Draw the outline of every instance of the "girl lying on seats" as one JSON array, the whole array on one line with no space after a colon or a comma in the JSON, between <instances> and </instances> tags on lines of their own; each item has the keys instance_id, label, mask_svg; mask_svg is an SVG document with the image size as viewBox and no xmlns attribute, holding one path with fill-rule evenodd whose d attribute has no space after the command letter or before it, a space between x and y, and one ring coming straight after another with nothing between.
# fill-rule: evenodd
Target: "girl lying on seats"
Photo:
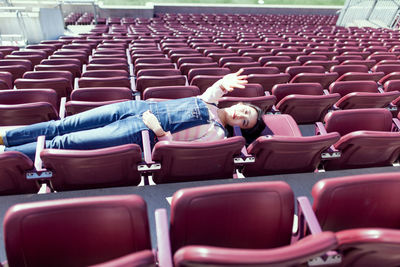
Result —
<instances>
[{"instance_id":1,"label":"girl lying on seats","mask_svg":"<svg viewBox=\"0 0 400 267\"><path fill-rule=\"evenodd\" d=\"M159 102L139 101L129 101L112 104L100 107L55 121L42 122L8 131L0 138L0 144L5 146L5 151L19 151L34 159L37 136L46 135L46 148L73 149L95 149L131 143L142 145L141 131L150 129L150 141L152 146L159 140L196 141L209 141L222 139L227 136L225 126L238 126L243 129L245 134L257 137L264 128L261 110L255 106L241 103L235 105L228 108L219 109L216 105L221 97L226 93L238 88L243 89L247 81L247 76L241 74L241 70L236 73L228 74L211 86L201 96Z\"/></svg>"}]
</instances>

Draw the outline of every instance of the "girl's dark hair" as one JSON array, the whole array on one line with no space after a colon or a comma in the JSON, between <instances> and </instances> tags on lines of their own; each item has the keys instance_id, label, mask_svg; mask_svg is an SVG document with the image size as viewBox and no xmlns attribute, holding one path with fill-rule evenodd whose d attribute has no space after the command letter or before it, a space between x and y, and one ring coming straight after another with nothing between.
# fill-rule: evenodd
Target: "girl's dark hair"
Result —
<instances>
[{"instance_id":1,"label":"girl's dark hair","mask_svg":"<svg viewBox=\"0 0 400 267\"><path fill-rule=\"evenodd\" d=\"M262 110L259 107L249 103L241 103L243 104L251 107L255 109L257 113L257 121L254 127L247 129L241 129L242 134L246 141L246 145L247 145L251 144L254 140L258 138L263 130L264 130L266 126L262 118L263 114L264 114ZM234 136L233 126L227 125L225 127L227 131L229 136Z\"/></svg>"}]
</instances>

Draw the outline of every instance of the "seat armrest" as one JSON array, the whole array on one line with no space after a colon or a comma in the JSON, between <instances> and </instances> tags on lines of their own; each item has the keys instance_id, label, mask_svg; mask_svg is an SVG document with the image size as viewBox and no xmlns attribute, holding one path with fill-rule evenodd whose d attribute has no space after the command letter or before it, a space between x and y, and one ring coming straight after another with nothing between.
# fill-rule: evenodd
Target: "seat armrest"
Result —
<instances>
[{"instance_id":1,"label":"seat armrest","mask_svg":"<svg viewBox=\"0 0 400 267\"><path fill-rule=\"evenodd\" d=\"M315 124L316 128L315 131L315 135L326 135L327 133L327 132L325 128L323 123L321 122L316 122Z\"/></svg>"},{"instance_id":2,"label":"seat armrest","mask_svg":"<svg viewBox=\"0 0 400 267\"><path fill-rule=\"evenodd\" d=\"M297 213L298 221L298 229L297 234L294 240L304 238L308 230L310 231L311 235L315 236L319 235L323 233L320 225L313 210L309 200L307 197L297 197L298 209ZM324 255L316 257L308 261L308 266L317 266L324 265L322 266L333 264L337 264L341 263L342 259L341 255L335 251L332 250L325 253Z\"/></svg>"},{"instance_id":3,"label":"seat armrest","mask_svg":"<svg viewBox=\"0 0 400 267\"><path fill-rule=\"evenodd\" d=\"M66 111L66 97L62 97L60 103L59 115L60 119L64 119L66 114L65 115Z\"/></svg>"},{"instance_id":4,"label":"seat armrest","mask_svg":"<svg viewBox=\"0 0 400 267\"><path fill-rule=\"evenodd\" d=\"M385 108L392 112L397 112L398 108L396 104L395 106L393 103L391 103Z\"/></svg>"},{"instance_id":5,"label":"seat armrest","mask_svg":"<svg viewBox=\"0 0 400 267\"><path fill-rule=\"evenodd\" d=\"M400 120L396 118L394 118L392 119L393 123L392 131L395 132L399 132L400 130Z\"/></svg>"},{"instance_id":6,"label":"seat armrest","mask_svg":"<svg viewBox=\"0 0 400 267\"><path fill-rule=\"evenodd\" d=\"M332 145L329 148L321 153L321 159L327 160L332 159L340 158L341 156L341 152L338 150ZM322 122L317 122L315 124L316 126L315 131L315 135L326 135L328 134Z\"/></svg>"},{"instance_id":7,"label":"seat armrest","mask_svg":"<svg viewBox=\"0 0 400 267\"><path fill-rule=\"evenodd\" d=\"M306 233L307 229L309 229L312 235L314 235L322 232L322 230L310 203L307 197L297 197L298 209L297 215L298 219L298 229L296 235L298 240L304 237Z\"/></svg>"},{"instance_id":8,"label":"seat armrest","mask_svg":"<svg viewBox=\"0 0 400 267\"><path fill-rule=\"evenodd\" d=\"M269 111L268 110L266 114L281 114L281 111L280 113L279 108L278 110L274 104Z\"/></svg>"},{"instance_id":9,"label":"seat armrest","mask_svg":"<svg viewBox=\"0 0 400 267\"><path fill-rule=\"evenodd\" d=\"M235 157L234 159L234 163L237 164L242 165L240 164L254 163L255 161L255 157L248 153L247 150L246 146L243 146L241 150L241 156L239 157ZM242 133L240 127L236 126L233 127L234 132L234 136L242 136Z\"/></svg>"},{"instance_id":10,"label":"seat armrest","mask_svg":"<svg viewBox=\"0 0 400 267\"><path fill-rule=\"evenodd\" d=\"M152 172L152 171L161 169L161 164L157 163L152 160L151 151L150 139L148 130L143 130L142 132L141 130L143 148L144 160L143 164L139 164L138 167L138 171L141 172Z\"/></svg>"},{"instance_id":11,"label":"seat armrest","mask_svg":"<svg viewBox=\"0 0 400 267\"><path fill-rule=\"evenodd\" d=\"M42 160L40 157L40 153L45 147L45 136L39 136L37 139L37 144L35 156L34 165L34 170L26 172L26 178L29 179L41 179L50 178L53 176L51 171L47 170L48 169L43 168Z\"/></svg>"},{"instance_id":12,"label":"seat armrest","mask_svg":"<svg viewBox=\"0 0 400 267\"><path fill-rule=\"evenodd\" d=\"M166 209L157 209L155 212L156 238L157 236L157 249L158 247L157 255L159 266L166 267L173 267L172 260L169 231L167 213Z\"/></svg>"}]
</instances>

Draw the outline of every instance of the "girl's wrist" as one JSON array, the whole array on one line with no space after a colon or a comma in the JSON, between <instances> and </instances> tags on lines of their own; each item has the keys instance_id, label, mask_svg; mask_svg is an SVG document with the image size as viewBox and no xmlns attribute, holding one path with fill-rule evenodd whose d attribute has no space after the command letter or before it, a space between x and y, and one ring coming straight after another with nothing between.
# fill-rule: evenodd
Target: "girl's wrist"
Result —
<instances>
[{"instance_id":1,"label":"girl's wrist","mask_svg":"<svg viewBox=\"0 0 400 267\"><path fill-rule=\"evenodd\" d=\"M161 137L165 135L167 133L160 127L158 127L153 130L157 137Z\"/></svg>"}]
</instances>

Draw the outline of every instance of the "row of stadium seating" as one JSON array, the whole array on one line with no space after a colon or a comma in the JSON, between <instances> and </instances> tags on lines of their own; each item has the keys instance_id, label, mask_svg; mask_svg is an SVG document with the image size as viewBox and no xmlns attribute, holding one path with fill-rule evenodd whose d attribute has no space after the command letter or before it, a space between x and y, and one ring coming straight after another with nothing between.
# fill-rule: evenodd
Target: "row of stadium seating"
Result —
<instances>
[{"instance_id":1,"label":"row of stadium seating","mask_svg":"<svg viewBox=\"0 0 400 267\"><path fill-rule=\"evenodd\" d=\"M156 223L155 229L150 229L146 203L139 195L107 196L69 199L17 204L9 209L4 219L4 240L9 266L161 266L306 266L341 266L345 267L386 266L396 266L399 262L400 238L398 220L400 214L398 209L400 182L399 173L386 173L333 178L322 180L315 184L312 190L314 201L312 206L306 197L297 197L297 217L295 213L295 199L291 187L285 182L264 182L218 185L181 189L172 196L170 222L164 209L155 211ZM150 232L157 233L157 250L152 250Z\"/></svg>"}]
</instances>

